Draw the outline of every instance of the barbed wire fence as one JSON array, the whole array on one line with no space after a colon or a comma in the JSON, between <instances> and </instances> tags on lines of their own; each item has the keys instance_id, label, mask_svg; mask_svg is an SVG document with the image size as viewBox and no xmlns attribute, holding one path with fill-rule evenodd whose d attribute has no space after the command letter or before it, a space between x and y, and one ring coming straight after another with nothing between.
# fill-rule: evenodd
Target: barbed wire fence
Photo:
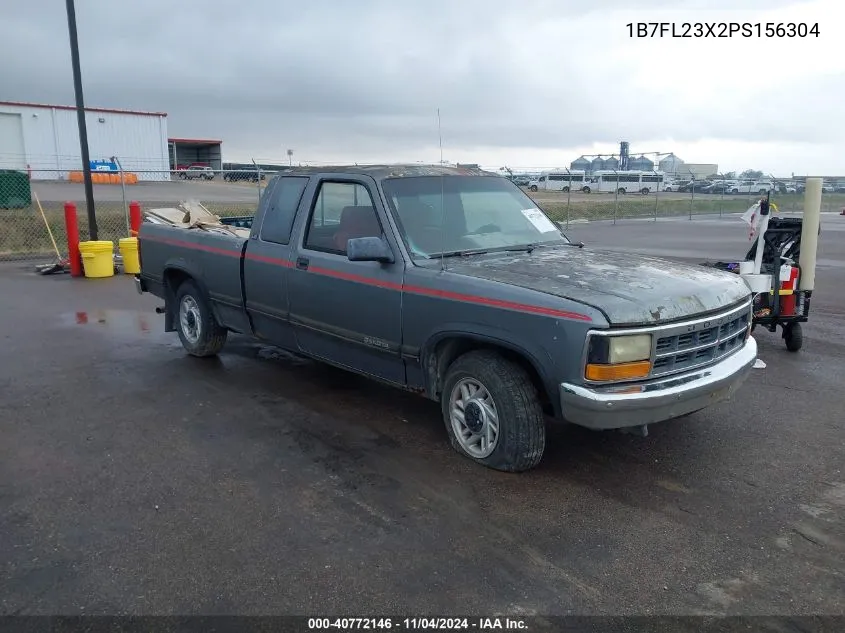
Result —
<instances>
[{"instance_id":1,"label":"barbed wire fence","mask_svg":"<svg viewBox=\"0 0 845 633\"><path fill-rule=\"evenodd\" d=\"M185 200L197 200L220 217L253 216L265 186L274 176L293 166L324 166L337 163L298 160L294 163L255 159L247 163L225 164L222 170L201 167L174 170L144 169L144 161L115 155L118 171L92 172L99 240L115 240L128 236L128 207L130 201L138 201L144 209L172 207ZM545 182L525 181L520 186L552 219L568 226L573 223L600 220L616 221L633 218L657 220L668 217L720 216L742 213L760 197L760 191L737 186L729 179L695 180L680 185L638 180L635 184L624 171L612 170L601 182L563 168L563 179ZM0 260L27 260L55 257L49 232L54 236L61 250L65 250L64 203L71 202L77 206L81 240L89 239L89 233L81 171L51 168L41 161L28 170L0 169ZM774 190L771 196L782 214L803 212L803 196L799 187ZM845 188L827 187L823 195L823 212L838 212L845 208Z\"/></svg>"}]
</instances>

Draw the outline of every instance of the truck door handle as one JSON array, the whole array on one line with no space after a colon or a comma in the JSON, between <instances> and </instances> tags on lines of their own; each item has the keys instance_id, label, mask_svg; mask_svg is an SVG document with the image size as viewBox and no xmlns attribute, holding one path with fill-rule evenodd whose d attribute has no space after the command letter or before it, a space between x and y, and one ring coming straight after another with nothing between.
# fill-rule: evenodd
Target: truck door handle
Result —
<instances>
[{"instance_id":1,"label":"truck door handle","mask_svg":"<svg viewBox=\"0 0 845 633\"><path fill-rule=\"evenodd\" d=\"M309 263L309 259L305 257L298 257L296 261L296 268L303 270L307 270Z\"/></svg>"}]
</instances>

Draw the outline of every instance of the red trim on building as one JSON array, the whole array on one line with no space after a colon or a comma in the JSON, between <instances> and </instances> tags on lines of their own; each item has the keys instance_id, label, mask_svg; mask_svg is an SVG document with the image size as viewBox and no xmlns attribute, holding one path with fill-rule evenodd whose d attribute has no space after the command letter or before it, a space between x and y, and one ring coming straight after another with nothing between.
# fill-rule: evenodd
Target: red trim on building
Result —
<instances>
[{"instance_id":1,"label":"red trim on building","mask_svg":"<svg viewBox=\"0 0 845 633\"><path fill-rule=\"evenodd\" d=\"M85 107L85 112L115 113L113 114L129 114L151 116L167 117L167 112L154 112L122 109L91 107ZM25 102L5 101L0 101L0 105L7 106L28 107L37 108L67 110L76 111L76 106L46 104Z\"/></svg>"},{"instance_id":2,"label":"red trim on building","mask_svg":"<svg viewBox=\"0 0 845 633\"><path fill-rule=\"evenodd\" d=\"M222 144L222 140L212 139L199 139L177 138L168 138L168 143L181 143L188 144L209 145Z\"/></svg>"}]
</instances>

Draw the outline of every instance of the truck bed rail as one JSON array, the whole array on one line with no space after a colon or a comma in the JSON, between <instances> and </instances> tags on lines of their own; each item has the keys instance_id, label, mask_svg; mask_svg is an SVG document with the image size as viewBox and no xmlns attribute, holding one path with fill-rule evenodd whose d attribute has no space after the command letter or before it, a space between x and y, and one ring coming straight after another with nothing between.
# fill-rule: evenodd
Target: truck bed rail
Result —
<instances>
[{"instance_id":1,"label":"truck bed rail","mask_svg":"<svg viewBox=\"0 0 845 633\"><path fill-rule=\"evenodd\" d=\"M254 217L255 216L234 216L232 217L224 217L220 218L220 222L225 225L237 228L251 229Z\"/></svg>"}]
</instances>

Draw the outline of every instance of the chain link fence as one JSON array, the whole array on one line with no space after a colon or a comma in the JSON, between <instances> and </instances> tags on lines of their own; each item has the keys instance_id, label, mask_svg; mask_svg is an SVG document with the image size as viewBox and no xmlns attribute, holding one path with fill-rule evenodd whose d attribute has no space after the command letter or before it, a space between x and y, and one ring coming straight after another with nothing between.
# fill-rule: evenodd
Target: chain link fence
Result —
<instances>
[{"instance_id":1,"label":"chain link fence","mask_svg":"<svg viewBox=\"0 0 845 633\"><path fill-rule=\"evenodd\" d=\"M137 200L143 209L173 207L181 201L196 200L221 217L253 215L260 195L267 183L277 172L260 169L215 170L197 169L162 172L92 173L98 239L116 241L129 235L128 205ZM0 260L21 260L55 258L50 231L64 256L67 242L64 219L64 203L73 202L77 209L81 241L90 239L84 185L74 172L41 170L38 179L32 178L25 172L0 169Z\"/></svg>"},{"instance_id":2,"label":"chain link fence","mask_svg":"<svg viewBox=\"0 0 845 633\"><path fill-rule=\"evenodd\" d=\"M203 168L177 171L94 173L94 198L99 240L115 240L128 236L128 206L130 201L139 201L143 209L172 207L184 200L196 200L221 217L253 215L262 191L271 178L278 173L257 167L226 170ZM627 218L658 219L673 216L690 217L703 214L719 216L743 212L761 196L759 191L724 180L666 184L644 192L643 180L633 183L623 179L623 171L608 186L596 187L594 182L588 194L584 192L585 180L556 181L557 190L526 186L526 191L552 219L566 224L586 220L619 220ZM77 207L81 240L90 239L83 183L75 172L40 170L37 178L24 171L0 170L0 260L42 259L55 257L47 224L63 254L66 248L63 206L65 202L73 202ZM800 188L785 187L772 192L772 198L782 214L802 213L803 194ZM826 187L822 211L839 213L845 206L845 192Z\"/></svg>"}]
</instances>

